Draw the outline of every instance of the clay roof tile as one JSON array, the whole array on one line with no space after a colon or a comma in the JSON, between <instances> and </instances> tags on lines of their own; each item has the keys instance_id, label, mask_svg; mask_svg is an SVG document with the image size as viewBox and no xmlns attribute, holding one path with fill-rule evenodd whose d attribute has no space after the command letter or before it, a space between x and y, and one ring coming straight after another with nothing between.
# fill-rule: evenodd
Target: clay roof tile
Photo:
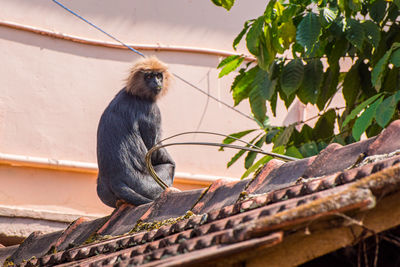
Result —
<instances>
[{"instance_id":1,"label":"clay roof tile","mask_svg":"<svg viewBox=\"0 0 400 267\"><path fill-rule=\"evenodd\" d=\"M84 218L76 220L66 230L44 235L33 233L18 247L12 249L0 248L0 255L10 255L7 263L26 265L68 265L72 264L87 265L126 265L161 266L190 265L216 261L228 256L227 261L247 259L258 250L268 248L289 240L300 230L317 221L336 220L339 214L345 216L381 207L375 203L400 191L400 155L397 151L400 147L400 121L394 121L380 136L345 146L331 144L317 156L287 163L277 160L270 161L261 170L256 177L237 181L216 180L209 188L180 192L168 189L154 202L136 207L129 204L124 204L117 208L110 216L91 221ZM391 224L400 225L399 219Z\"/></svg>"}]
</instances>

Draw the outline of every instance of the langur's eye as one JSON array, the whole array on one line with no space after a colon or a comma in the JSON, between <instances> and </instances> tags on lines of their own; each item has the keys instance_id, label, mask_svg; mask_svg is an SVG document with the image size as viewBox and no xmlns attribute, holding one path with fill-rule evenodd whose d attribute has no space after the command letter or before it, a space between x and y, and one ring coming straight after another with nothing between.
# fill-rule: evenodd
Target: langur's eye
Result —
<instances>
[{"instance_id":1,"label":"langur's eye","mask_svg":"<svg viewBox=\"0 0 400 267\"><path fill-rule=\"evenodd\" d=\"M163 78L163 74L161 73L157 73L156 76L158 79L162 79Z\"/></svg>"}]
</instances>

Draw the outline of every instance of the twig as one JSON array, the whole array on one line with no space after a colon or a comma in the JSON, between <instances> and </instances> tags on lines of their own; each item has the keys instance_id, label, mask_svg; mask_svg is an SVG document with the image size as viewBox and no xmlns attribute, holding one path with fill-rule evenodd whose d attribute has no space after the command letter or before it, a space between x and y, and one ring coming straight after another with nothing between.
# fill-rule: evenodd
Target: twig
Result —
<instances>
[{"instance_id":1,"label":"twig","mask_svg":"<svg viewBox=\"0 0 400 267\"><path fill-rule=\"evenodd\" d=\"M379 235L375 235L375 241L376 245L375 250L374 265L372 266L377 267L378 262L379 246Z\"/></svg>"},{"instance_id":2,"label":"twig","mask_svg":"<svg viewBox=\"0 0 400 267\"><path fill-rule=\"evenodd\" d=\"M393 244L399 247L400 249L400 242L394 239L388 237L382 234L381 233L380 238Z\"/></svg>"},{"instance_id":3,"label":"twig","mask_svg":"<svg viewBox=\"0 0 400 267\"><path fill-rule=\"evenodd\" d=\"M302 124L303 124L307 122L317 118L321 116L327 112L319 112L318 114L305 120L302 120L293 124L297 125ZM345 107L335 107L337 108L333 108L337 111L341 109L347 108Z\"/></svg>"},{"instance_id":4,"label":"twig","mask_svg":"<svg viewBox=\"0 0 400 267\"><path fill-rule=\"evenodd\" d=\"M334 214L345 219L351 223L355 225L359 226L364 229L369 230L369 229L364 226L362 222L363 221L359 221L346 215L342 213L336 213Z\"/></svg>"},{"instance_id":5,"label":"twig","mask_svg":"<svg viewBox=\"0 0 400 267\"><path fill-rule=\"evenodd\" d=\"M362 248L364 259L364 264L365 266L369 266L368 261L368 256L366 250L367 252L366 243L364 239L362 242Z\"/></svg>"}]
</instances>

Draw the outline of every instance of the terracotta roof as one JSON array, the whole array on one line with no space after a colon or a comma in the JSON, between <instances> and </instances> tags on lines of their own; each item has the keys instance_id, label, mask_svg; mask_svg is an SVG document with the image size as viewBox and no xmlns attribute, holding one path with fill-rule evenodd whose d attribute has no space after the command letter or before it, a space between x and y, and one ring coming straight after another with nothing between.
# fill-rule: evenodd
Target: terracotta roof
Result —
<instances>
[{"instance_id":1,"label":"terracotta roof","mask_svg":"<svg viewBox=\"0 0 400 267\"><path fill-rule=\"evenodd\" d=\"M8 248L0 248L0 261L8 257L7 263L21 265L105 265L109 264L155 266L179 266L211 263L216 261L230 263L244 261L252 257L255 262L273 262L280 265L296 265L350 244L368 227L375 233L400 225L400 211L394 203L399 203L400 190L400 121L395 121L378 136L346 146L331 144L317 156L287 163L273 159L265 165L255 178L236 181L217 180L209 188L179 192L167 189L155 202L136 207L126 204L115 210L110 216L94 220L81 218L73 222L66 230L43 235L33 232L21 245ZM355 225L361 229L352 229L351 235L347 230ZM383 213L388 218L378 220Z\"/></svg>"}]
</instances>

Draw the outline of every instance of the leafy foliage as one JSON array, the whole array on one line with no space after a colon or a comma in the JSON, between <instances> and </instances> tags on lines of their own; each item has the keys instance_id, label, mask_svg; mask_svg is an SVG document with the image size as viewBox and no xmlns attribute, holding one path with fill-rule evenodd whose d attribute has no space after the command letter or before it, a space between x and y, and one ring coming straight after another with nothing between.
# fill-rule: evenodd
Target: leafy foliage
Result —
<instances>
[{"instance_id":1,"label":"leafy foliage","mask_svg":"<svg viewBox=\"0 0 400 267\"><path fill-rule=\"evenodd\" d=\"M298 45L299 44L303 47L307 55L311 54L312 50L313 52L314 47L317 43L319 36L321 33L321 25L320 21L318 17L315 13L311 12L309 12L301 21L297 28L296 37Z\"/></svg>"},{"instance_id":2,"label":"leafy foliage","mask_svg":"<svg viewBox=\"0 0 400 267\"><path fill-rule=\"evenodd\" d=\"M233 5L234 4L234 0L212 0L213 3L218 6L222 6L223 7L229 11Z\"/></svg>"},{"instance_id":3,"label":"leafy foliage","mask_svg":"<svg viewBox=\"0 0 400 267\"><path fill-rule=\"evenodd\" d=\"M300 158L315 155L330 143L335 142L345 145L359 140L363 134L369 137L376 135L393 120L399 117L398 106L400 99L400 27L399 19L400 7L399 0L270 0L267 5L263 14L244 23L243 29L233 41L234 50L241 41L245 40L248 51L256 58L256 62L245 63L244 56L232 56L223 60L218 67L221 68L220 77L238 71L230 90L236 105L243 101L248 100L255 119L261 129L244 131L232 135L251 138L250 144L259 147L270 144L274 152L285 154ZM312 128L303 121L285 127L268 125L268 110L275 116L278 97L288 108L296 98L305 104L315 105L320 111ZM246 171L243 178L271 159L268 155L257 160L254 152L249 153L242 150L237 153L227 165L230 166L246 153L245 162ZM346 103L344 107L332 107L333 96L340 94ZM229 10L235 1L211 0L217 5ZM342 60L353 63L349 68L343 68ZM227 139L223 142L234 142L236 139Z\"/></svg>"},{"instance_id":4,"label":"leafy foliage","mask_svg":"<svg viewBox=\"0 0 400 267\"><path fill-rule=\"evenodd\" d=\"M301 60L297 58L292 60L289 63L284 66L282 72L280 80L280 84L282 89L282 92L288 97L292 96L297 90L300 86L303 80L304 72L304 66Z\"/></svg>"}]
</instances>

